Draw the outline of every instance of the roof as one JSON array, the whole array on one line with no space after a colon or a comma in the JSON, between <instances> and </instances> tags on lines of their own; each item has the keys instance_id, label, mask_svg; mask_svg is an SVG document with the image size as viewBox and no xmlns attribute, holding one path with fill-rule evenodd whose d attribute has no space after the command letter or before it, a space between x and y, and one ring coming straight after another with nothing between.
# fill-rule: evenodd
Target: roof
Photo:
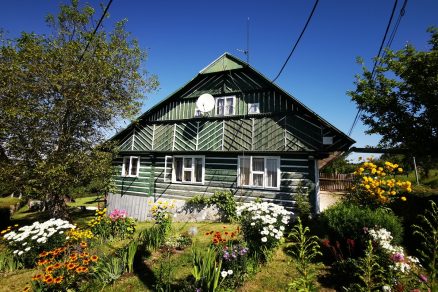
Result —
<instances>
[{"instance_id":1,"label":"roof","mask_svg":"<svg viewBox=\"0 0 438 292\"><path fill-rule=\"evenodd\" d=\"M353 144L356 142L347 135L324 119L301 102L286 91L281 88L261 73L249 65L249 64L226 52L220 56L204 68L191 80L171 94L142 114L137 120L140 120L151 113L155 109L175 96L186 88L190 86L197 78L206 74L225 72L247 68L260 76L268 82L279 91L297 103L321 122L341 135ZM111 140L116 139L118 136L132 128L135 122L132 123L111 138Z\"/></svg>"}]
</instances>

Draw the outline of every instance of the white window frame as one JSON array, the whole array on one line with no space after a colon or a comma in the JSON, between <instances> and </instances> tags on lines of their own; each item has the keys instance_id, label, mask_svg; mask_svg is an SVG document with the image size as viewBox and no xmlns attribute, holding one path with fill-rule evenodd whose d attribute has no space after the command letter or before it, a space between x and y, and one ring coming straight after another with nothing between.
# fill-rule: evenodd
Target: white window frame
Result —
<instances>
[{"instance_id":1,"label":"white window frame","mask_svg":"<svg viewBox=\"0 0 438 292\"><path fill-rule=\"evenodd\" d=\"M236 96L224 96L220 97L216 97L215 100L215 116L228 116L235 115L236 105ZM231 114L227 113L226 108L226 100L231 98L233 103L232 106L233 107L232 112ZM218 106L219 100L223 100L224 102L224 108L223 110L224 114L219 114L218 112L219 108Z\"/></svg>"},{"instance_id":2,"label":"white window frame","mask_svg":"<svg viewBox=\"0 0 438 292\"><path fill-rule=\"evenodd\" d=\"M125 156L123 157L122 168L122 176L129 177L137 177L139 176L140 168L140 156ZM132 175L131 173L132 169L132 162L133 158L137 158L137 173L136 175ZM129 160L129 170L127 175L125 172L125 162L128 158Z\"/></svg>"},{"instance_id":3,"label":"white window frame","mask_svg":"<svg viewBox=\"0 0 438 292\"><path fill-rule=\"evenodd\" d=\"M248 103L248 114L256 114L260 113L260 103ZM251 112L250 110L253 106L254 107L256 108L255 112Z\"/></svg>"},{"instance_id":4,"label":"white window frame","mask_svg":"<svg viewBox=\"0 0 438 292\"><path fill-rule=\"evenodd\" d=\"M172 183L185 184L195 184L204 185L205 181L205 156L203 155L176 155L178 156L173 156L172 165ZM195 161L196 158L201 158L202 160L202 181L200 182L196 182L195 179L195 173L194 169ZM177 158L182 158L183 162L182 163L182 181L176 181L176 177L175 166L176 165L175 160ZM184 180L184 171L191 171L191 181L188 181ZM191 168L186 168L184 164L184 159L192 159L192 164Z\"/></svg>"},{"instance_id":5,"label":"white window frame","mask_svg":"<svg viewBox=\"0 0 438 292\"><path fill-rule=\"evenodd\" d=\"M263 189L280 190L281 181L280 162L280 156L238 156L238 161L237 170L238 176L237 181L237 185L240 187L258 189ZM273 187L267 186L267 159L272 159L277 161L277 187ZM249 185L241 185L240 168L240 158L250 158L250 164ZM253 158L264 158L264 172L260 171L253 171ZM263 186L257 186L253 184L253 174L263 174Z\"/></svg>"}]
</instances>

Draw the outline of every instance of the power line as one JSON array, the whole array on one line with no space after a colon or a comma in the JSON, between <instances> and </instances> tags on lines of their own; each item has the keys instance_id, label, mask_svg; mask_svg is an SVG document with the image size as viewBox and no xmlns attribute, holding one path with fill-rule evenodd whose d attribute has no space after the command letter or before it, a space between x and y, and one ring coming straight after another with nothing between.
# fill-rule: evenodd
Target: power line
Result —
<instances>
[{"instance_id":1,"label":"power line","mask_svg":"<svg viewBox=\"0 0 438 292\"><path fill-rule=\"evenodd\" d=\"M276 77L271 81L274 82L275 82L281 74L287 64L289 60L296 48L308 25L313 15L318 3L319 3L319 0L316 0L312 10L302 31L299 37L295 43L290 53L287 58Z\"/></svg>"},{"instance_id":2,"label":"power line","mask_svg":"<svg viewBox=\"0 0 438 292\"><path fill-rule=\"evenodd\" d=\"M376 58L373 67L371 75L374 80L374 76L375 70L379 61L380 55L382 51L389 29L391 25L392 21L398 2L398 0L395 0L394 4L384 35ZM392 34L391 32L392 39L390 43L388 44L392 44L392 41L394 37L402 16L404 15L405 11L404 9L406 5L407 0L405 0L405 2L400 12L399 20L397 20L398 24L394 27ZM359 108L356 114L352 125L348 133L349 137L351 135L353 130L357 124L358 121L360 116L361 111Z\"/></svg>"},{"instance_id":3,"label":"power line","mask_svg":"<svg viewBox=\"0 0 438 292\"><path fill-rule=\"evenodd\" d=\"M87 44L79 59L79 63L81 62L84 56L84 55L88 48L96 33L108 11L113 1L114 0L109 0L109 1L101 17L92 34L90 39Z\"/></svg>"}]
</instances>

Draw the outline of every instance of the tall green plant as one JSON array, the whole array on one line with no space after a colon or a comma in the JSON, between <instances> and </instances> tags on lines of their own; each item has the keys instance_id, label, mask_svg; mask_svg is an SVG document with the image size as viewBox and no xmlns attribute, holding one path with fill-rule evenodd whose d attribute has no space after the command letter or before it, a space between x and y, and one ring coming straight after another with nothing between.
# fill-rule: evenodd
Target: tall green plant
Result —
<instances>
[{"instance_id":1,"label":"tall green plant","mask_svg":"<svg viewBox=\"0 0 438 292\"><path fill-rule=\"evenodd\" d=\"M298 221L290 233L289 238L292 242L289 244L290 252L295 259L295 265L300 275L300 277L289 284L289 291L301 291L305 292L316 291L315 283L317 275L317 272L313 263L312 263L318 255L322 255L319 245L319 241L317 236L309 236L310 230L308 227L303 227L301 220L298 216Z\"/></svg>"},{"instance_id":2,"label":"tall green plant","mask_svg":"<svg viewBox=\"0 0 438 292\"><path fill-rule=\"evenodd\" d=\"M200 249L199 247L192 247L193 267L192 274L195 279L195 283L196 287L201 289L206 292L213 292L217 290L219 283L220 276L221 272L222 262L221 260L217 261L217 255L216 250L212 247L207 248L207 250Z\"/></svg>"},{"instance_id":3,"label":"tall green plant","mask_svg":"<svg viewBox=\"0 0 438 292\"><path fill-rule=\"evenodd\" d=\"M384 272L383 268L379 265L378 260L378 256L374 253L374 249L371 240L369 240L368 245L363 258L359 258L356 262L355 265L357 269L356 276L362 281L353 285L349 291L367 292L376 291L380 291L380 289L383 285L384 276Z\"/></svg>"},{"instance_id":4,"label":"tall green plant","mask_svg":"<svg viewBox=\"0 0 438 292\"><path fill-rule=\"evenodd\" d=\"M425 214L419 216L420 218L421 225L413 225L414 230L413 234L421 238L420 248L417 250L420 256L420 261L423 266L427 271L429 275L428 285L432 291L436 291L438 288L437 278L438 268L438 207L434 201L430 201L431 207L425 211Z\"/></svg>"}]
</instances>

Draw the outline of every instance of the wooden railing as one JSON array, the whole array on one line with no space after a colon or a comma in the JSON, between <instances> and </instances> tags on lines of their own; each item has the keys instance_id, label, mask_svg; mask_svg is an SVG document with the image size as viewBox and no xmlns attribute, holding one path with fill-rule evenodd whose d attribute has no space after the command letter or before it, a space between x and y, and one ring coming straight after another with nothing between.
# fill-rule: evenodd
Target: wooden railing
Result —
<instances>
[{"instance_id":1,"label":"wooden railing","mask_svg":"<svg viewBox=\"0 0 438 292\"><path fill-rule=\"evenodd\" d=\"M325 191L347 191L352 187L353 183L353 175L351 174L332 174L320 173L320 190Z\"/></svg>"}]
</instances>

